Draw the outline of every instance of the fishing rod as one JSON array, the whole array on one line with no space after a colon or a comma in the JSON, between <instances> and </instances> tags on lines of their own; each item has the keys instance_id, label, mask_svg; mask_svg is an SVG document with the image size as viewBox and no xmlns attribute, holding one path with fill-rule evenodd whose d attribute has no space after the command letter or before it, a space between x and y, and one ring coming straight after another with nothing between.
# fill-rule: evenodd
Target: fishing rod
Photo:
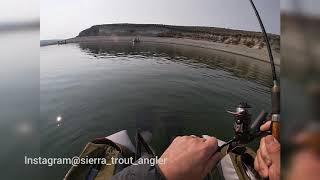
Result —
<instances>
[{"instance_id":1,"label":"fishing rod","mask_svg":"<svg viewBox=\"0 0 320 180\"><path fill-rule=\"evenodd\" d=\"M278 78L276 72L274 60L272 53L270 42L264 26L259 14L252 0L249 0L251 4L260 25L264 39L265 40L271 66L272 74L273 86L271 89L272 112L271 115L271 131L263 132L260 131L260 127L264 122L268 120L268 113L263 110L260 113L257 117L252 123L251 119L251 115L248 109L252 107L245 102L241 102L236 108L236 112L228 111L227 112L233 115L235 119L235 122L233 128L235 132L235 136L224 144L222 146L218 147L218 151L220 151L227 146L228 148L227 152L235 152L245 145L252 141L258 137L266 135L271 133L279 142L280 140L280 86L278 82ZM152 152L144 142L142 137L137 132L136 137L136 141L139 145L142 141L142 144L150 154L154 154ZM141 147L137 145L138 158L141 151Z\"/></svg>"},{"instance_id":2,"label":"fishing rod","mask_svg":"<svg viewBox=\"0 0 320 180\"><path fill-rule=\"evenodd\" d=\"M253 0L249 0L255 13L258 20L264 37L267 47L270 62L272 71L273 81L273 86L271 90L272 109L272 113L271 120L272 121L271 128L272 135L279 141L280 141L280 85L278 82L277 76L275 68L274 59L272 53L270 42L264 26L258 11L256 8L255 3L254 5Z\"/></svg>"},{"instance_id":3,"label":"fishing rod","mask_svg":"<svg viewBox=\"0 0 320 180\"><path fill-rule=\"evenodd\" d=\"M268 113L262 110L255 120L251 123L251 115L248 110L248 109L252 107L245 102L241 102L236 108L236 112L226 111L234 116L235 120L233 127L235 135L232 139L218 148L218 151L220 151L225 147L227 147L227 152L233 151L237 149L238 147L242 147L252 141L258 137L263 136L270 133L280 142L280 87L277 76L273 57L270 42L263 23L256 7L252 0L249 0L251 4L260 25L264 39L265 40L271 66L272 74L273 86L271 89L271 104L272 108L271 117L271 131L263 132L260 131L260 127L268 118Z\"/></svg>"},{"instance_id":4,"label":"fishing rod","mask_svg":"<svg viewBox=\"0 0 320 180\"><path fill-rule=\"evenodd\" d=\"M265 29L264 25L258 12L255 5L252 0L249 0L251 4L257 18L263 34L264 39L266 43L268 52L269 58L271 64L273 80L274 83L278 83L276 82L278 81L276 72L275 67L274 60L272 52L271 47L268 36Z\"/></svg>"}]
</instances>

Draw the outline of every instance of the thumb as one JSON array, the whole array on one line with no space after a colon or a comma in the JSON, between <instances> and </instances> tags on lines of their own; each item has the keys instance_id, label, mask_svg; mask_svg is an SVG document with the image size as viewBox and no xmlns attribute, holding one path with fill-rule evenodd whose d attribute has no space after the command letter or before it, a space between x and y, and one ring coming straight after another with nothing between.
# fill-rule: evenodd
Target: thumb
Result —
<instances>
[{"instance_id":1,"label":"thumb","mask_svg":"<svg viewBox=\"0 0 320 180\"><path fill-rule=\"evenodd\" d=\"M271 121L267 121L267 122L262 125L261 124L260 131L265 131L269 130L271 125Z\"/></svg>"}]
</instances>

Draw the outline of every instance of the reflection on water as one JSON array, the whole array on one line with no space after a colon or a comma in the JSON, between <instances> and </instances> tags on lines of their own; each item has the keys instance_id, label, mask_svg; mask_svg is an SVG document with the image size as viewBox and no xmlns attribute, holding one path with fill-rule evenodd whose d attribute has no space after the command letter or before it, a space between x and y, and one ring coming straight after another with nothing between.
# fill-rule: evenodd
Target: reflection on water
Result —
<instances>
[{"instance_id":1,"label":"reflection on water","mask_svg":"<svg viewBox=\"0 0 320 180\"><path fill-rule=\"evenodd\" d=\"M256 114L262 109L269 110L270 103L269 96L269 88L271 77L269 64L222 52L184 46L146 43L142 43L134 46L130 43L82 43L42 47L40 51L41 59L40 85L41 151L44 156L67 156L71 157L78 154L87 142L97 137L102 137L126 128L132 136L137 128L149 130L153 133L153 140L152 145L159 156L170 142L174 136L189 134L199 135L203 134L214 135L222 139L228 139L233 136L232 126L233 120L226 110L232 108L242 101L246 101L253 106L252 112ZM69 166L61 166L48 169L46 179L61 179Z\"/></svg>"},{"instance_id":2,"label":"reflection on water","mask_svg":"<svg viewBox=\"0 0 320 180\"><path fill-rule=\"evenodd\" d=\"M252 58L217 51L194 47L177 45L159 44L160 43L155 44L146 42L137 44L127 43L115 43L117 44L99 42L101 43L80 43L79 45L82 50L98 59L101 58L113 58L125 56L141 58L156 57L163 57L168 60L185 63L191 65L196 65L193 67L201 67L205 66L211 69L222 69L231 73L237 77L248 79L269 87L272 87L272 80L270 65L267 63L256 62L257 60ZM279 73L279 69L277 66L277 70Z\"/></svg>"}]
</instances>

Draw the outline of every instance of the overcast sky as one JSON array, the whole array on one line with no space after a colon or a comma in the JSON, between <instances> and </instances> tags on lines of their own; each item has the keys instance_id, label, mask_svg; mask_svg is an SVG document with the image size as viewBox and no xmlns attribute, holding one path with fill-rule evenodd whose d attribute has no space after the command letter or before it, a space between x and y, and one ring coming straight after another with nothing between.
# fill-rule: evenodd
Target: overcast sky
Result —
<instances>
[{"instance_id":1,"label":"overcast sky","mask_svg":"<svg viewBox=\"0 0 320 180\"><path fill-rule=\"evenodd\" d=\"M0 24L2 23L13 22L17 22L30 21L39 20L39 15L40 11L39 6L39 0L0 0Z\"/></svg>"},{"instance_id":2,"label":"overcast sky","mask_svg":"<svg viewBox=\"0 0 320 180\"><path fill-rule=\"evenodd\" d=\"M260 31L258 23L250 4L248 0L41 0L40 6L41 28L41 39L54 39L74 37L81 31L92 26L92 25L114 23L149 23L179 25L189 25L210 26L249 30ZM280 30L280 0L254 0L268 32L272 33L279 34Z\"/></svg>"}]
</instances>

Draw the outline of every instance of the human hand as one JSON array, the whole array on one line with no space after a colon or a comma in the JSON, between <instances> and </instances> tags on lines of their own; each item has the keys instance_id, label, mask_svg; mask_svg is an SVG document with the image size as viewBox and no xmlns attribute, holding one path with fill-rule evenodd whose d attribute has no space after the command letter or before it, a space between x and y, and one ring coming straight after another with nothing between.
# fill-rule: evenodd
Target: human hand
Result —
<instances>
[{"instance_id":1,"label":"human hand","mask_svg":"<svg viewBox=\"0 0 320 180\"><path fill-rule=\"evenodd\" d=\"M288 175L287 179L293 180L306 179L311 180L315 180L319 179L320 161L319 153L320 151L319 144L320 140L320 136L319 131L312 132L304 131L294 137L293 142L297 149L291 157L290 164L288 170L289 172L286 174Z\"/></svg>"},{"instance_id":2,"label":"human hand","mask_svg":"<svg viewBox=\"0 0 320 180\"><path fill-rule=\"evenodd\" d=\"M255 170L264 178L269 177L270 180L279 180L280 178L280 143L271 135L269 135L261 139L260 144L254 163ZM271 121L268 121L260 127L260 130L263 131L270 129L271 123Z\"/></svg>"},{"instance_id":3,"label":"human hand","mask_svg":"<svg viewBox=\"0 0 320 180\"><path fill-rule=\"evenodd\" d=\"M165 163L159 165L160 168L167 180L182 180L186 179L191 180L202 180L215 166L219 162L223 155L219 152L216 152L218 147L218 142L216 138L210 137L206 139L192 136L184 136L182 137L176 137L172 143L162 155L161 158L165 160Z\"/></svg>"},{"instance_id":4,"label":"human hand","mask_svg":"<svg viewBox=\"0 0 320 180\"><path fill-rule=\"evenodd\" d=\"M312 150L308 149L303 149L292 156L291 163L289 170L287 179L294 180L308 179L309 180L317 180L319 179L320 159L318 154Z\"/></svg>"}]
</instances>

